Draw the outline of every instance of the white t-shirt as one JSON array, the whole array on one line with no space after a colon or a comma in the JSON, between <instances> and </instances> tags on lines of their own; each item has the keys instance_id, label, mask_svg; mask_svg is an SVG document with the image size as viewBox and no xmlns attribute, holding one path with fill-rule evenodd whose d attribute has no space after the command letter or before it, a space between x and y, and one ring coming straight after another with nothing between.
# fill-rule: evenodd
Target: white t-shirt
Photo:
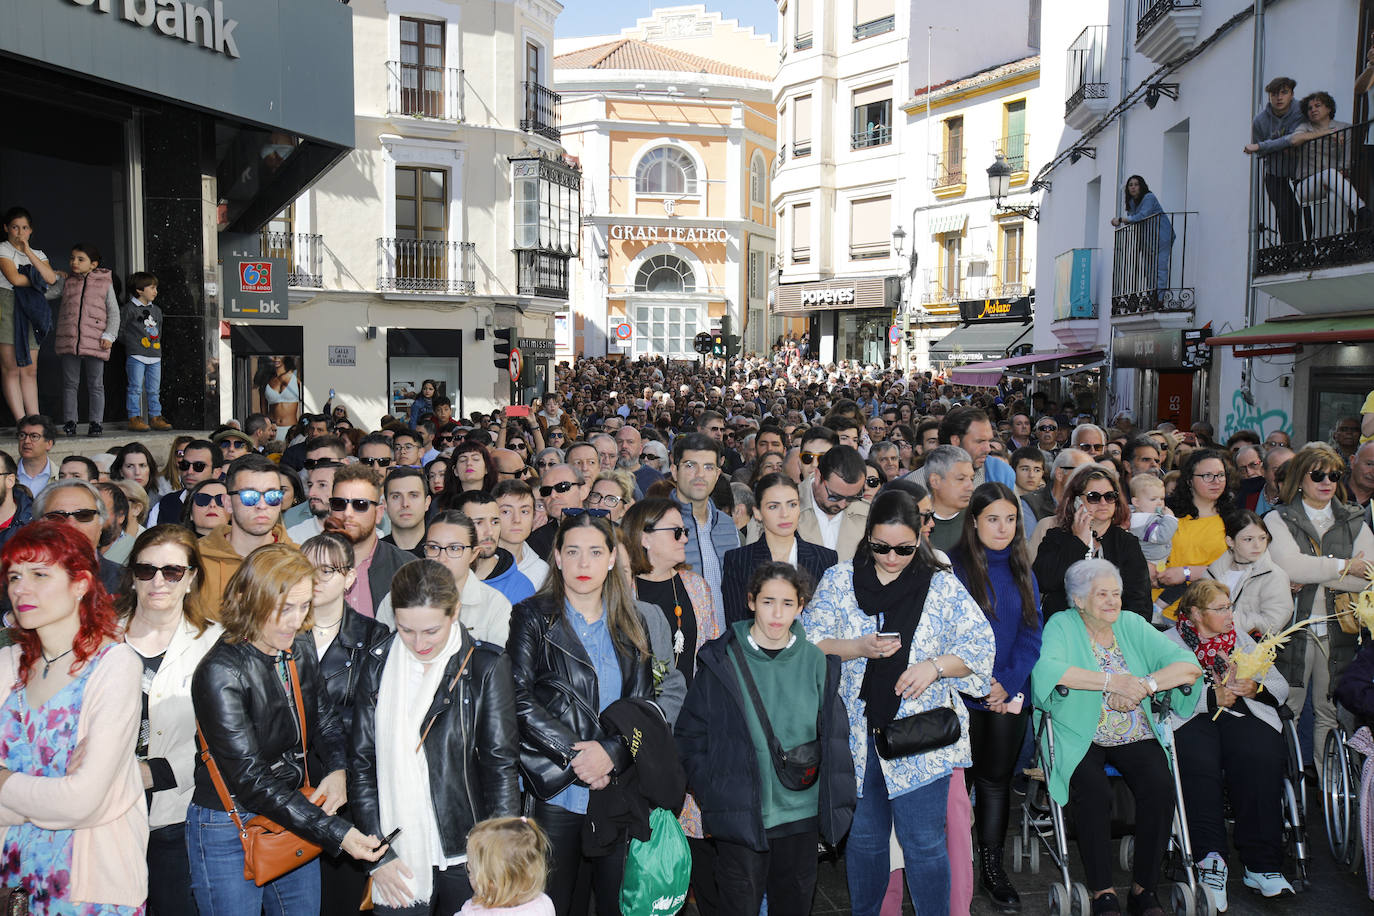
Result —
<instances>
[{"instance_id":1,"label":"white t-shirt","mask_svg":"<svg viewBox=\"0 0 1374 916\"><path fill-rule=\"evenodd\" d=\"M31 264L29 257L21 253L9 242L0 242L0 258L10 259L18 267ZM0 272L0 288L13 289L13 286L4 275ZM42 250L33 249L34 256L43 261L47 262L48 258Z\"/></svg>"}]
</instances>

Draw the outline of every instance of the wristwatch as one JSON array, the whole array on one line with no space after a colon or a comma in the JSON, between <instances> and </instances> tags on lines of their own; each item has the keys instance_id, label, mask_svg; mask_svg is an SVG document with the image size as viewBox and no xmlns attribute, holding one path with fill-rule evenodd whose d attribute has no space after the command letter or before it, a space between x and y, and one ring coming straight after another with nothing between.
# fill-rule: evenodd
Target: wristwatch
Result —
<instances>
[{"instance_id":1,"label":"wristwatch","mask_svg":"<svg viewBox=\"0 0 1374 916\"><path fill-rule=\"evenodd\" d=\"M1155 695L1159 690L1159 686L1154 676L1153 675L1149 675L1143 678L1151 696Z\"/></svg>"}]
</instances>

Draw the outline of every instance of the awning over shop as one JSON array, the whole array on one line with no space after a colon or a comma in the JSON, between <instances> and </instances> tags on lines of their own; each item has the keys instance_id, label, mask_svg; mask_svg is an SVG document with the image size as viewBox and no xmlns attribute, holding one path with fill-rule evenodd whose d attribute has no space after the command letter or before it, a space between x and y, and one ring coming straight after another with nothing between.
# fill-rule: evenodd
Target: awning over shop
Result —
<instances>
[{"instance_id":1,"label":"awning over shop","mask_svg":"<svg viewBox=\"0 0 1374 916\"><path fill-rule=\"evenodd\" d=\"M968 363L1000 358L1031 332L1032 324L987 322L973 324L957 328L942 339L930 345L930 358L932 362Z\"/></svg>"},{"instance_id":2,"label":"awning over shop","mask_svg":"<svg viewBox=\"0 0 1374 916\"><path fill-rule=\"evenodd\" d=\"M1374 341L1374 314L1287 318L1270 320L1254 326L1210 337L1205 342L1210 345L1238 348L1257 346L1272 348L1295 348L1304 344L1347 343ZM1270 348L1259 352L1275 352Z\"/></svg>"},{"instance_id":3,"label":"awning over shop","mask_svg":"<svg viewBox=\"0 0 1374 916\"><path fill-rule=\"evenodd\" d=\"M1103 351L1096 349L1079 351L1060 351L1040 353L961 366L953 370L951 379L954 384L981 387L995 387L1008 370L1029 368L1058 361L1080 363L1075 369L1055 373L1060 376L1093 368L1101 362Z\"/></svg>"}]
</instances>

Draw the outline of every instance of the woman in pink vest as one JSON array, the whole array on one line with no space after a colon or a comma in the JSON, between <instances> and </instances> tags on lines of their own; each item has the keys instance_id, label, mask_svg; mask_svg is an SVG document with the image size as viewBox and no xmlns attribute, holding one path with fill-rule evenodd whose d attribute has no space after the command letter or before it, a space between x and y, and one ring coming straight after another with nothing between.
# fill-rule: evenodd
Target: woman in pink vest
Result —
<instances>
[{"instance_id":1,"label":"woman in pink vest","mask_svg":"<svg viewBox=\"0 0 1374 916\"><path fill-rule=\"evenodd\" d=\"M120 310L112 272L100 266L101 256L97 248L89 243L79 243L70 250L69 272L48 292L48 298L61 298L61 308L56 321L55 340L56 351L61 358L64 382L63 399L64 432L70 437L77 433L77 401L81 374L85 374L89 399L89 436L101 435L104 410L104 369L119 328Z\"/></svg>"}]
</instances>

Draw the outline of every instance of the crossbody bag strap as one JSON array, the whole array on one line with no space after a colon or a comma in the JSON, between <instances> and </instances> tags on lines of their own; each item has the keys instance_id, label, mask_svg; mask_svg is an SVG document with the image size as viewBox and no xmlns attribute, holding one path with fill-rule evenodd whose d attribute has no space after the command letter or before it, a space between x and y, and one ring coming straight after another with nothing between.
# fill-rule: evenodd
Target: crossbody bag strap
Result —
<instances>
[{"instance_id":1,"label":"crossbody bag strap","mask_svg":"<svg viewBox=\"0 0 1374 916\"><path fill-rule=\"evenodd\" d=\"M242 820L238 813L219 769L208 748L208 744L197 721L197 737L201 745L200 758L205 765L210 775L212 783L224 808L240 831L244 829Z\"/></svg>"},{"instance_id":2,"label":"crossbody bag strap","mask_svg":"<svg viewBox=\"0 0 1374 916\"><path fill-rule=\"evenodd\" d=\"M289 656L287 660L290 681L299 723L302 742L302 766L305 776L305 782L309 785L308 762L308 726L305 714L303 698L300 686L300 680L294 656Z\"/></svg>"},{"instance_id":3,"label":"crossbody bag strap","mask_svg":"<svg viewBox=\"0 0 1374 916\"><path fill-rule=\"evenodd\" d=\"M743 653L738 640L732 642L730 648L733 656L753 705L770 750L776 758L782 758L783 750L772 729L770 721Z\"/></svg>"},{"instance_id":4,"label":"crossbody bag strap","mask_svg":"<svg viewBox=\"0 0 1374 916\"><path fill-rule=\"evenodd\" d=\"M469 648L463 659L457 672L450 682L448 688L450 694L456 687L467 665L475 650L475 644ZM421 735L416 748L417 753L421 750L426 739L438 717L437 714L430 719Z\"/></svg>"}]
</instances>

